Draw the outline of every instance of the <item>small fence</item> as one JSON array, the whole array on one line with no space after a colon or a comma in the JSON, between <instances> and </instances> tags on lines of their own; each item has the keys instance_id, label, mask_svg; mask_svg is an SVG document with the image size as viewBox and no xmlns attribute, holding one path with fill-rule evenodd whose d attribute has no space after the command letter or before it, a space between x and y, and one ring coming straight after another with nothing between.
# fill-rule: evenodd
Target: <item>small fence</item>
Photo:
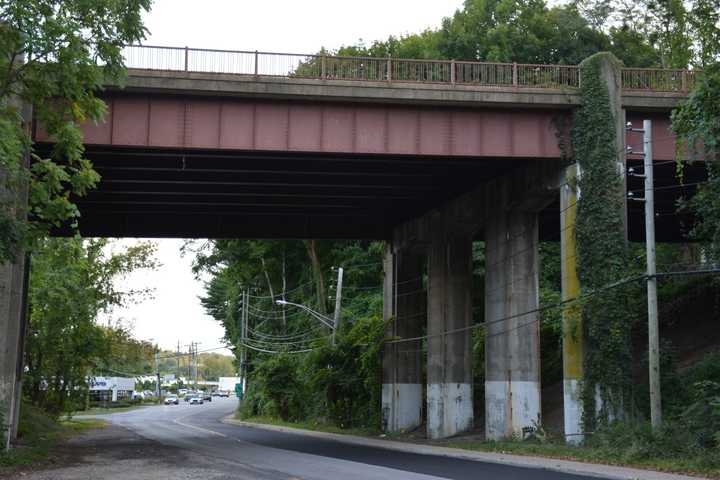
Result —
<instances>
[{"instance_id":1,"label":"small fence","mask_svg":"<svg viewBox=\"0 0 720 480\"><path fill-rule=\"evenodd\" d=\"M255 76L333 80L391 82L404 83L431 83L487 87L516 87L553 89L576 88L580 85L579 67L571 65L552 65L476 62L445 60L419 60L387 58L300 54L147 46L129 46L124 49L125 62L129 68L156 70L231 74ZM685 92L690 90L694 84L696 75L694 71L651 69L622 69L622 85L624 89L669 92Z\"/></svg>"},{"instance_id":2,"label":"small fence","mask_svg":"<svg viewBox=\"0 0 720 480\"><path fill-rule=\"evenodd\" d=\"M679 69L647 69L625 68L622 71L622 85L623 89L634 90L641 90L663 92L687 92L693 89L700 72L696 71Z\"/></svg>"}]
</instances>

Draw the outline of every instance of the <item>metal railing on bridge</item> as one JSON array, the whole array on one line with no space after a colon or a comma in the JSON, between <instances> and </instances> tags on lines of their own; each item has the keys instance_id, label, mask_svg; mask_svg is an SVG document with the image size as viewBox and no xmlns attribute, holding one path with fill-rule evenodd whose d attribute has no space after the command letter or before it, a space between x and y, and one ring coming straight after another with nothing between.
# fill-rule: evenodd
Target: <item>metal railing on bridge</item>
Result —
<instances>
[{"instance_id":1,"label":"metal railing on bridge","mask_svg":"<svg viewBox=\"0 0 720 480\"><path fill-rule=\"evenodd\" d=\"M124 55L127 67L137 69L232 74L253 76L332 80L373 81L397 83L432 83L484 87L514 87L556 89L578 88L580 83L579 67L575 65L551 65L438 60L431 60L340 56L321 54L300 54L152 46L127 46ZM623 68L622 73L622 85L623 89L665 92L686 92L693 88L697 73L689 70Z\"/></svg>"}]
</instances>

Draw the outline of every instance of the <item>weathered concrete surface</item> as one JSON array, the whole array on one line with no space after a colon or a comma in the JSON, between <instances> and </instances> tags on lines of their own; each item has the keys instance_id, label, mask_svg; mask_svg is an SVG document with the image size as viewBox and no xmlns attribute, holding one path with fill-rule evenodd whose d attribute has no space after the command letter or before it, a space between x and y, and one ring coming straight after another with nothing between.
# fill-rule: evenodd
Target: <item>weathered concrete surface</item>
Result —
<instances>
[{"instance_id":1,"label":"weathered concrete surface","mask_svg":"<svg viewBox=\"0 0 720 480\"><path fill-rule=\"evenodd\" d=\"M422 423L422 342L418 340L398 343L386 343L383 355L382 417L384 431L393 432L415 428ZM422 255L409 249L404 249L393 253L388 247L384 262L385 275L384 292L384 318L389 321L386 337L390 339L407 339L421 336L426 319L425 302L423 283L424 259Z\"/></svg>"},{"instance_id":2,"label":"weathered concrete surface","mask_svg":"<svg viewBox=\"0 0 720 480\"><path fill-rule=\"evenodd\" d=\"M10 442L17 437L17 433L22 392L23 357L26 326L27 300L26 292L28 276L25 253L19 250L15 253L13 262L0 263L0 411L2 419L0 423L0 448L9 448ZM5 208L9 208L5 213L23 219L26 215L28 196L28 185L21 181L18 186L12 187L8 186L5 171L0 171L0 202L4 203ZM22 120L22 127L29 135L31 124L32 110L30 105L14 102ZM30 160L28 153L23 160L27 168Z\"/></svg>"},{"instance_id":3,"label":"weathered concrete surface","mask_svg":"<svg viewBox=\"0 0 720 480\"><path fill-rule=\"evenodd\" d=\"M16 439L22 386L22 369L23 361L22 356L25 332L23 311L25 306L24 299L24 276L25 260L23 256L19 255L14 263L6 263L0 267L0 313L0 407L4 421L3 434L3 446L7 449L10 441Z\"/></svg>"},{"instance_id":4,"label":"weathered concrete surface","mask_svg":"<svg viewBox=\"0 0 720 480\"><path fill-rule=\"evenodd\" d=\"M513 107L518 108L530 106L557 109L570 109L579 105L580 101L577 89L571 88L564 89L491 87L482 87L463 85L405 83L329 80L293 79L274 77L260 77L213 73L174 72L131 69L125 89L129 91L162 92L189 95L204 95L286 99L290 98L323 101L424 104L444 105ZM683 93L637 91L623 91L622 103L625 108L633 109L670 110L688 95Z\"/></svg>"},{"instance_id":5,"label":"weathered concrete surface","mask_svg":"<svg viewBox=\"0 0 720 480\"><path fill-rule=\"evenodd\" d=\"M509 196L510 190L504 182L497 182L488 189L488 206L485 232L486 262L485 318L486 330L486 397L485 401L486 435L487 439L499 439L512 436L522 436L523 428L533 426L533 422L540 422L540 362L538 270L538 221L536 212L510 208L516 199Z\"/></svg>"},{"instance_id":6,"label":"weathered concrete surface","mask_svg":"<svg viewBox=\"0 0 720 480\"><path fill-rule=\"evenodd\" d=\"M582 418L583 412L580 387L583 376L583 332L580 305L570 303L562 310L563 334L563 363L564 427L566 442L579 444L582 440ZM565 185L560 187L561 264L562 300L567 303L580 296L580 287L577 269L577 254L575 236L575 223L577 211L577 191L576 182L578 175L578 164L573 164L565 169Z\"/></svg>"},{"instance_id":7,"label":"weathered concrete surface","mask_svg":"<svg viewBox=\"0 0 720 480\"><path fill-rule=\"evenodd\" d=\"M433 439L449 437L473 428L472 364L471 333L472 313L472 234L453 228L449 228L446 217L437 214L429 247L428 266L428 307L427 428L428 436Z\"/></svg>"}]
</instances>

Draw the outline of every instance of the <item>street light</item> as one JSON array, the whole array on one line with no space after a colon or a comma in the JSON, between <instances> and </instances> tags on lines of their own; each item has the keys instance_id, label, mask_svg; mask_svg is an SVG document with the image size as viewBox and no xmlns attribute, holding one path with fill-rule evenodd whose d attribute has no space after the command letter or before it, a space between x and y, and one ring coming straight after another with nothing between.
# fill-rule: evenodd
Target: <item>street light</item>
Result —
<instances>
[{"instance_id":1,"label":"street light","mask_svg":"<svg viewBox=\"0 0 720 480\"><path fill-rule=\"evenodd\" d=\"M334 324L334 320L320 313L315 311L304 305L286 301L281 299L277 299L276 302L277 305L288 305L296 307L306 311L320 321L325 325L334 331L335 326Z\"/></svg>"}]
</instances>

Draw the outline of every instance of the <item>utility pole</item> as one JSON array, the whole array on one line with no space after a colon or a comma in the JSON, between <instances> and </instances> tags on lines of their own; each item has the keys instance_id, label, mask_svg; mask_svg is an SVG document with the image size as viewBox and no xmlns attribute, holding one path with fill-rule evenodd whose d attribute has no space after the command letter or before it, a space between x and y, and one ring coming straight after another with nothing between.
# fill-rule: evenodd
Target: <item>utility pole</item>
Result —
<instances>
[{"instance_id":1,"label":"utility pole","mask_svg":"<svg viewBox=\"0 0 720 480\"><path fill-rule=\"evenodd\" d=\"M176 375L177 377L176 382L179 382L180 373L181 369L180 364L180 343L179 339L177 343L176 356L176 365L177 363L176 370Z\"/></svg>"},{"instance_id":2,"label":"utility pole","mask_svg":"<svg viewBox=\"0 0 720 480\"><path fill-rule=\"evenodd\" d=\"M643 125L645 196L646 245L647 279L648 323L649 375L651 418L652 429L656 430L660 428L662 423L661 390L659 356L659 335L657 293L656 260L655 225L653 156L652 145L652 120L644 120Z\"/></svg>"},{"instance_id":3,"label":"utility pole","mask_svg":"<svg viewBox=\"0 0 720 480\"><path fill-rule=\"evenodd\" d=\"M659 337L657 293L656 258L654 190L653 152L652 147L652 120L644 120L642 130L633 129L628 124L628 131L643 132L643 145L644 167L643 175L636 175L631 170L630 174L644 179L644 198L636 199L645 203L646 252L647 297L648 311L648 353L651 423L653 430L658 430L662 424L662 410L660 372Z\"/></svg>"},{"instance_id":4,"label":"utility pole","mask_svg":"<svg viewBox=\"0 0 720 480\"><path fill-rule=\"evenodd\" d=\"M243 307L241 323L241 375L242 393L245 394L247 385L247 349L245 345L247 337L248 310L249 294L246 289L243 293Z\"/></svg>"},{"instance_id":5,"label":"utility pole","mask_svg":"<svg viewBox=\"0 0 720 480\"><path fill-rule=\"evenodd\" d=\"M188 386L191 384L192 380L192 343L184 346L188 347L187 364L187 376Z\"/></svg>"},{"instance_id":6,"label":"utility pole","mask_svg":"<svg viewBox=\"0 0 720 480\"><path fill-rule=\"evenodd\" d=\"M343 272L344 272L342 267L338 267L338 275L336 291L335 307L334 316L334 320L332 336L332 345L334 346L336 343L336 337L340 322L341 318L341 300L342 292Z\"/></svg>"},{"instance_id":7,"label":"utility pole","mask_svg":"<svg viewBox=\"0 0 720 480\"><path fill-rule=\"evenodd\" d=\"M159 357L159 352L156 351L155 355L156 377L156 397L159 401L160 398L161 392L160 378Z\"/></svg>"},{"instance_id":8,"label":"utility pole","mask_svg":"<svg viewBox=\"0 0 720 480\"><path fill-rule=\"evenodd\" d=\"M195 389L197 392L198 388L198 346L201 342L194 342L194 351L193 355L194 365L194 375Z\"/></svg>"}]
</instances>

